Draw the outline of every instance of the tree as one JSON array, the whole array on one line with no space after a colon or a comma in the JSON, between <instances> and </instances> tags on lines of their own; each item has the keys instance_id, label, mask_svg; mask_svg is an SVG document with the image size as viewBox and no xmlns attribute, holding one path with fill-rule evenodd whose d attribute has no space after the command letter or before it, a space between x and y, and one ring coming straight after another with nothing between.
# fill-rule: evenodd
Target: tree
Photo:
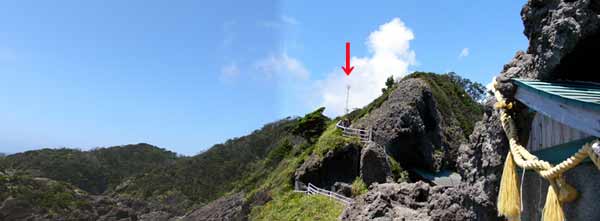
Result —
<instances>
[{"instance_id":1,"label":"tree","mask_svg":"<svg viewBox=\"0 0 600 221\"><path fill-rule=\"evenodd\" d=\"M481 101L485 98L486 94L486 91L485 86L480 83L476 82L472 82L471 80L464 78L460 77L459 75L454 72L450 72L447 74L450 78L450 79L463 88L468 95L474 100L477 101Z\"/></svg>"},{"instance_id":2,"label":"tree","mask_svg":"<svg viewBox=\"0 0 600 221\"><path fill-rule=\"evenodd\" d=\"M395 83L393 76L389 76L391 77L388 77L385 83L386 87L387 88L382 88L382 93L384 93L389 90L392 89Z\"/></svg>"},{"instance_id":3,"label":"tree","mask_svg":"<svg viewBox=\"0 0 600 221\"><path fill-rule=\"evenodd\" d=\"M325 107L322 107L308 114L301 118L295 126L292 131L293 134L301 136L308 140L312 142L316 140L321 133L326 129L329 118L328 118L322 114L325 109Z\"/></svg>"}]
</instances>

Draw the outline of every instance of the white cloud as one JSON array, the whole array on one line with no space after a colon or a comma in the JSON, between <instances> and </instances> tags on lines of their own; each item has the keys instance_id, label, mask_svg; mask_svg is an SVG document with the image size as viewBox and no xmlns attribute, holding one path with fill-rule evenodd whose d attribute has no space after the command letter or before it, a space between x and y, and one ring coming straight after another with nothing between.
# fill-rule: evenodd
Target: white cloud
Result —
<instances>
[{"instance_id":1,"label":"white cloud","mask_svg":"<svg viewBox=\"0 0 600 221\"><path fill-rule=\"evenodd\" d=\"M351 86L349 104L350 109L363 107L381 94L381 88L385 87L385 82L388 77L393 75L397 79L407 74L409 67L416 64L415 56L415 52L410 49L410 41L414 39L414 34L399 18L395 18L390 21L382 25L375 31L370 34L366 43L368 48L371 53L371 57L351 57L351 64L355 67L350 76L346 76L339 66L329 73L325 79L320 81L316 82L320 94L322 99L321 105L326 107L326 111L327 115L336 116L344 113L345 106L346 84ZM340 62L343 63L343 57L340 57Z\"/></svg>"},{"instance_id":2,"label":"white cloud","mask_svg":"<svg viewBox=\"0 0 600 221\"><path fill-rule=\"evenodd\" d=\"M236 64L235 63L231 63L228 65L224 66L221 68L221 72L220 79L223 81L230 81L236 78L240 74L240 70Z\"/></svg>"},{"instance_id":3,"label":"white cloud","mask_svg":"<svg viewBox=\"0 0 600 221\"><path fill-rule=\"evenodd\" d=\"M264 74L269 78L278 77L282 77L286 78L290 77L295 78L306 79L310 76L308 71L301 62L294 58L290 57L285 52L278 55L272 55L262 59L255 63L255 68L260 72Z\"/></svg>"},{"instance_id":4,"label":"white cloud","mask_svg":"<svg viewBox=\"0 0 600 221\"><path fill-rule=\"evenodd\" d=\"M469 53L469 48L463 48L458 56L459 59L469 56L470 52Z\"/></svg>"}]
</instances>

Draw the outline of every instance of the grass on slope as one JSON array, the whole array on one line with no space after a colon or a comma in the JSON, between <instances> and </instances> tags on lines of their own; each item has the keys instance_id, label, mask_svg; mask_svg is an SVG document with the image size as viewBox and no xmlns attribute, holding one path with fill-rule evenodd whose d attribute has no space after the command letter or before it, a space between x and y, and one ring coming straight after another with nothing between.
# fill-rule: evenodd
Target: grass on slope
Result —
<instances>
[{"instance_id":1,"label":"grass on slope","mask_svg":"<svg viewBox=\"0 0 600 221\"><path fill-rule=\"evenodd\" d=\"M335 220L342 212L342 205L335 201L330 200L326 198L305 196L293 193L294 173L299 166L313 154L321 156L328 151L342 146L351 142L357 142L359 140L342 137L340 132L335 126L335 121L329 123L327 129L318 139L316 143L311 145L306 143L294 146L280 162L276 167L272 168L266 167L255 171L255 173L238 183L235 192L243 190L247 192L247 199L251 200L256 195L260 193L266 193L273 199L264 205L252 208L251 216L252 220Z\"/></svg>"},{"instance_id":2,"label":"grass on slope","mask_svg":"<svg viewBox=\"0 0 600 221\"><path fill-rule=\"evenodd\" d=\"M304 220L308 221L313 220L337 220L339 216L342 212L344 207L341 203L327 197L318 195L307 195L300 193L289 192L284 195L275 199L264 206L260 209L253 210L251 216L253 220Z\"/></svg>"},{"instance_id":3,"label":"grass on slope","mask_svg":"<svg viewBox=\"0 0 600 221\"><path fill-rule=\"evenodd\" d=\"M351 143L360 144L359 138L353 137L351 138L342 136L342 131L336 127L337 121L331 121L326 130L324 131L315 144L315 153L322 156L328 152L328 151L343 147L347 144Z\"/></svg>"}]
</instances>

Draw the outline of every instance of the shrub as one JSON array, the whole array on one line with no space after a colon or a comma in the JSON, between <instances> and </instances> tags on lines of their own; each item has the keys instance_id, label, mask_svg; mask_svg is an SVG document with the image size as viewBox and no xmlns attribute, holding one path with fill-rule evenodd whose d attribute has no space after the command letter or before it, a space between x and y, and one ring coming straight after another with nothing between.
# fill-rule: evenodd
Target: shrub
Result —
<instances>
[{"instance_id":1,"label":"shrub","mask_svg":"<svg viewBox=\"0 0 600 221\"><path fill-rule=\"evenodd\" d=\"M361 177L357 177L352 184L352 186L351 191L353 196L358 196L363 194L367 192L368 190L368 189Z\"/></svg>"},{"instance_id":2,"label":"shrub","mask_svg":"<svg viewBox=\"0 0 600 221\"><path fill-rule=\"evenodd\" d=\"M322 107L306 115L297 122L292 131L293 134L301 136L308 140L312 142L320 135L325 131L329 118L323 115L324 107Z\"/></svg>"},{"instance_id":3,"label":"shrub","mask_svg":"<svg viewBox=\"0 0 600 221\"><path fill-rule=\"evenodd\" d=\"M270 166L274 166L278 163L292 150L293 146L289 139L284 139L279 145L272 150L271 150L267 156L265 161L266 165Z\"/></svg>"},{"instance_id":4,"label":"shrub","mask_svg":"<svg viewBox=\"0 0 600 221\"><path fill-rule=\"evenodd\" d=\"M394 180L398 182L399 183L404 182L408 182L409 180L409 175L407 171L403 169L397 161L393 158L389 156L388 157L388 158L390 165L391 170Z\"/></svg>"}]
</instances>

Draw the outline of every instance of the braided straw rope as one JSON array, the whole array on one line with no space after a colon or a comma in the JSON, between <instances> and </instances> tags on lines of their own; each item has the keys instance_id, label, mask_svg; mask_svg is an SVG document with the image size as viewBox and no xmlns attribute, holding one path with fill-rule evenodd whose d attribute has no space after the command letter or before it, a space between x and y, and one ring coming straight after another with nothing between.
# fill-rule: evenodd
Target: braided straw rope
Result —
<instances>
[{"instance_id":1,"label":"braided straw rope","mask_svg":"<svg viewBox=\"0 0 600 221\"><path fill-rule=\"evenodd\" d=\"M540 176L549 181L550 185L546 199L546 204L544 208L543 215L543 220L555 220L560 221L564 220L564 215L562 210L561 203L568 202L575 200L577 196L577 192L573 187L566 183L561 174L575 167L588 157L590 157L596 166L600 169L600 158L598 155L600 151L598 140L586 144L573 155L562 162L554 166L548 162L543 160L539 160L536 156L532 154L524 147L517 142L517 128L514 121L507 111L513 108L513 102L507 102L503 96L496 88L496 81L493 86L494 95L497 101L495 108L501 111L501 124L509 140L510 151L507 160L511 160L518 166L524 169L531 169L536 171ZM521 199L507 199L506 196L515 196L511 198L519 198L518 195L511 194L505 191L518 191L511 185L516 185L514 181L508 181L514 177L510 175L505 176L503 172L498 205L499 213L512 220L520 220L520 211L515 210L510 204L515 201L519 201ZM595 143L593 149L591 143ZM507 169L505 164L505 171Z\"/></svg>"}]
</instances>

